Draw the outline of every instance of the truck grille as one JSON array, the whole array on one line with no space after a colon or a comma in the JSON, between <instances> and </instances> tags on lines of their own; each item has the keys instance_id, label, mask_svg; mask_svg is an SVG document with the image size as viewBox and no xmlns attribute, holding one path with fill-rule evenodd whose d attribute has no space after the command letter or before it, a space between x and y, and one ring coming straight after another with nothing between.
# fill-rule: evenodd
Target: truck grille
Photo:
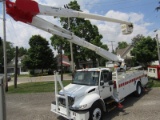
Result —
<instances>
[{"instance_id":1,"label":"truck grille","mask_svg":"<svg viewBox=\"0 0 160 120\"><path fill-rule=\"evenodd\" d=\"M58 98L58 102L60 106L61 105L66 106L66 103L64 98ZM74 103L74 98L73 98L69 96L68 95L68 100L69 106L72 106Z\"/></svg>"}]
</instances>

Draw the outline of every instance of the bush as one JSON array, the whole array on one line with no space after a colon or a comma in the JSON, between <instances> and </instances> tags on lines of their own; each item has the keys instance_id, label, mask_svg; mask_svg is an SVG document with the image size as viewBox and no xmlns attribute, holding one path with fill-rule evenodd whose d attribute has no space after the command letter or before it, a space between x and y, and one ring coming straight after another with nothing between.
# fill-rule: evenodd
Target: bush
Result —
<instances>
[{"instance_id":1,"label":"bush","mask_svg":"<svg viewBox=\"0 0 160 120\"><path fill-rule=\"evenodd\" d=\"M49 69L48 71L48 75L53 75L53 70Z\"/></svg>"},{"instance_id":2,"label":"bush","mask_svg":"<svg viewBox=\"0 0 160 120\"><path fill-rule=\"evenodd\" d=\"M35 71L34 70L30 70L30 75L35 75Z\"/></svg>"}]
</instances>

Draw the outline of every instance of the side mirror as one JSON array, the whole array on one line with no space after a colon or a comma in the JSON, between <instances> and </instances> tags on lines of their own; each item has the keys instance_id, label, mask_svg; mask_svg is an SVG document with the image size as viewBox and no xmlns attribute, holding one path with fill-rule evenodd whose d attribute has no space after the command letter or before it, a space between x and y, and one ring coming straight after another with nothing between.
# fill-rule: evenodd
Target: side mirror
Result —
<instances>
[{"instance_id":1,"label":"side mirror","mask_svg":"<svg viewBox=\"0 0 160 120\"><path fill-rule=\"evenodd\" d=\"M103 86L104 85L104 81L100 81L100 85Z\"/></svg>"},{"instance_id":2,"label":"side mirror","mask_svg":"<svg viewBox=\"0 0 160 120\"><path fill-rule=\"evenodd\" d=\"M111 79L108 83L109 85L113 85L114 83Z\"/></svg>"}]
</instances>

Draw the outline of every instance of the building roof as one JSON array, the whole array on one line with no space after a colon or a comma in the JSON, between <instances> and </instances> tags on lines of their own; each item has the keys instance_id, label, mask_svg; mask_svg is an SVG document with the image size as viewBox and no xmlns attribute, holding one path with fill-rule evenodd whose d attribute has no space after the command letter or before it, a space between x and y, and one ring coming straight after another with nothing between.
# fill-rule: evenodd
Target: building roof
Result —
<instances>
[{"instance_id":1,"label":"building roof","mask_svg":"<svg viewBox=\"0 0 160 120\"><path fill-rule=\"evenodd\" d=\"M65 66L70 66L70 64L68 56L64 55L62 55L62 64ZM57 58L58 66L60 66L61 62L61 55L57 55L56 58Z\"/></svg>"},{"instance_id":2,"label":"building roof","mask_svg":"<svg viewBox=\"0 0 160 120\"><path fill-rule=\"evenodd\" d=\"M15 65L15 56L7 65L7 67L14 67ZM22 59L24 59L24 56L20 56L22 57L18 57L18 66L21 66L22 63L21 62Z\"/></svg>"},{"instance_id":3,"label":"building roof","mask_svg":"<svg viewBox=\"0 0 160 120\"><path fill-rule=\"evenodd\" d=\"M117 55L119 55L123 58L130 52L133 47L133 45L130 45L125 48L123 49L117 49Z\"/></svg>"}]
</instances>

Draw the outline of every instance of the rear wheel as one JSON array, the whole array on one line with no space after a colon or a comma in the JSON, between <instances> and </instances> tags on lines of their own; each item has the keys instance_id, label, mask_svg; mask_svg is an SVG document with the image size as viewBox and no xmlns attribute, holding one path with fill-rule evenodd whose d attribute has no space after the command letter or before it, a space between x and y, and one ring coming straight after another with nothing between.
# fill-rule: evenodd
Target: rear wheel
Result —
<instances>
[{"instance_id":1,"label":"rear wheel","mask_svg":"<svg viewBox=\"0 0 160 120\"><path fill-rule=\"evenodd\" d=\"M91 108L89 112L90 114L89 120L102 120L103 115L103 111L101 105L97 104L99 103L94 103Z\"/></svg>"},{"instance_id":2,"label":"rear wheel","mask_svg":"<svg viewBox=\"0 0 160 120\"><path fill-rule=\"evenodd\" d=\"M142 88L140 83L137 83L135 94L135 96L139 97L140 95L141 97L142 92Z\"/></svg>"}]
</instances>

